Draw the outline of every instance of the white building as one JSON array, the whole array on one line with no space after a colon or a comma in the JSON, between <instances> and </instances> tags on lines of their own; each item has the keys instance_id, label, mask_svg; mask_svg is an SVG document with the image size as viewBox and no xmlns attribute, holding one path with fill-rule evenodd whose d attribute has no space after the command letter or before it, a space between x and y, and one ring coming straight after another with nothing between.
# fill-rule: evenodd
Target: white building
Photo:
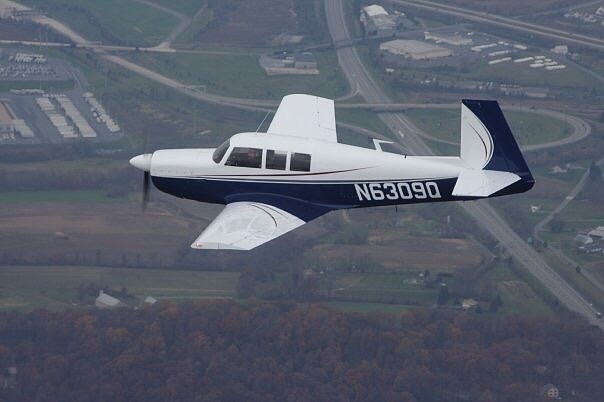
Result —
<instances>
[{"instance_id":1,"label":"white building","mask_svg":"<svg viewBox=\"0 0 604 402\"><path fill-rule=\"evenodd\" d=\"M557 54L566 55L567 55L569 51L567 45L556 45L555 47L551 49L552 52Z\"/></svg>"},{"instance_id":2,"label":"white building","mask_svg":"<svg viewBox=\"0 0 604 402\"><path fill-rule=\"evenodd\" d=\"M604 226L599 226L589 232L588 231L588 236L596 240L599 240L604 239Z\"/></svg>"},{"instance_id":3,"label":"white building","mask_svg":"<svg viewBox=\"0 0 604 402\"><path fill-rule=\"evenodd\" d=\"M98 296L95 301L95 306L99 308L106 308L108 309L120 307L124 307L126 305L118 299L105 293L101 289Z\"/></svg>"},{"instance_id":4,"label":"white building","mask_svg":"<svg viewBox=\"0 0 604 402\"><path fill-rule=\"evenodd\" d=\"M374 4L374 5L367 6L362 9L360 19L364 27L366 36L383 37L390 37L394 35L398 28L398 17L390 15L382 6Z\"/></svg>"},{"instance_id":5,"label":"white building","mask_svg":"<svg viewBox=\"0 0 604 402\"><path fill-rule=\"evenodd\" d=\"M415 60L428 60L451 56L452 52L451 50L438 46L415 40L402 40L398 39L396 40L390 41L380 44L380 50L388 52L395 55L400 55Z\"/></svg>"}]
</instances>

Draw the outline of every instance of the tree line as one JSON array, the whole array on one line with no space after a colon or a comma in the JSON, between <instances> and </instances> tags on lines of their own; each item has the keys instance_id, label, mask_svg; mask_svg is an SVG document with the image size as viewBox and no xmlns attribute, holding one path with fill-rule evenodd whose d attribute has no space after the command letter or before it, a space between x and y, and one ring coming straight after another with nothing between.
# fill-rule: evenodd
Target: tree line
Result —
<instances>
[{"instance_id":1,"label":"tree line","mask_svg":"<svg viewBox=\"0 0 604 402\"><path fill-rule=\"evenodd\" d=\"M0 367L16 367L18 371L15 388L0 390L0 400L11 401L256 401L476 401L484 402L540 401L540 387L551 382L560 389L561 395L576 401L595 401L604 398L604 338L600 332L575 316L530 318L493 316L417 308L403 314L357 314L338 312L318 304L207 301L187 304L163 303L139 310L125 309L115 311L76 309L53 313L42 310L26 313L13 311L0 313Z\"/></svg>"}]
</instances>

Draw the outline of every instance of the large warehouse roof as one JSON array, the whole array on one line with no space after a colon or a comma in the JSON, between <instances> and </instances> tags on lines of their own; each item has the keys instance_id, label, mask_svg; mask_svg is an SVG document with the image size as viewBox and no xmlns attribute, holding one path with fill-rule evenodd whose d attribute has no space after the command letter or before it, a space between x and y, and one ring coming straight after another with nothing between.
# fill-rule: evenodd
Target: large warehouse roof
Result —
<instances>
[{"instance_id":1,"label":"large warehouse roof","mask_svg":"<svg viewBox=\"0 0 604 402\"><path fill-rule=\"evenodd\" d=\"M433 45L428 43L415 40L402 40L398 39L383 43L380 46L380 50L387 51L394 54L412 58L416 60L431 59L450 56L453 53L448 49L438 46Z\"/></svg>"}]
</instances>

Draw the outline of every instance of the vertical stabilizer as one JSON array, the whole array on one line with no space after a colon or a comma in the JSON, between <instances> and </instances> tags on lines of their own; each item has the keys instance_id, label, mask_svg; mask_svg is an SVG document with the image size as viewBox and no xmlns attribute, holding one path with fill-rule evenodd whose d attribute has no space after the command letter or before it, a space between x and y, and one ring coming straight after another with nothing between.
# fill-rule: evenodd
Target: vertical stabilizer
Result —
<instances>
[{"instance_id":1,"label":"vertical stabilizer","mask_svg":"<svg viewBox=\"0 0 604 402\"><path fill-rule=\"evenodd\" d=\"M468 169L462 171L459 176L452 195L472 197L485 197L526 191L534 185L534 179L515 140L508 124L497 102L486 100L463 100L461 108L461 137L460 158Z\"/></svg>"}]
</instances>

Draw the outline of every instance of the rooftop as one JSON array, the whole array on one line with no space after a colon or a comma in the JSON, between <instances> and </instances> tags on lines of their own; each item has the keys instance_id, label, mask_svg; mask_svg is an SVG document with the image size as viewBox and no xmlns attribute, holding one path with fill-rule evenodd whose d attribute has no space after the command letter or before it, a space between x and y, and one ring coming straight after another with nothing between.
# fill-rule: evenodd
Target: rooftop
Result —
<instances>
[{"instance_id":1,"label":"rooftop","mask_svg":"<svg viewBox=\"0 0 604 402\"><path fill-rule=\"evenodd\" d=\"M382 6L375 4L364 7L363 9L367 16L372 17L374 17L380 15L388 15L388 13Z\"/></svg>"}]
</instances>

